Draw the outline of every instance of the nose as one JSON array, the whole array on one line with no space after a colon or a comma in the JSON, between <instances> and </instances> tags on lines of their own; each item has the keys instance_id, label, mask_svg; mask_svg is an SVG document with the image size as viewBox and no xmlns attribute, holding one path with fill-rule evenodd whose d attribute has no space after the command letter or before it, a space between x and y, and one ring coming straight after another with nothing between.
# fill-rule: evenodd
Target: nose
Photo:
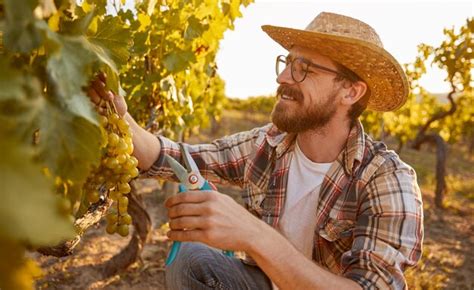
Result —
<instances>
[{"instance_id":1,"label":"nose","mask_svg":"<svg viewBox=\"0 0 474 290\"><path fill-rule=\"evenodd\" d=\"M293 84L295 83L291 75L291 66L289 65L278 75L276 80L278 84Z\"/></svg>"}]
</instances>

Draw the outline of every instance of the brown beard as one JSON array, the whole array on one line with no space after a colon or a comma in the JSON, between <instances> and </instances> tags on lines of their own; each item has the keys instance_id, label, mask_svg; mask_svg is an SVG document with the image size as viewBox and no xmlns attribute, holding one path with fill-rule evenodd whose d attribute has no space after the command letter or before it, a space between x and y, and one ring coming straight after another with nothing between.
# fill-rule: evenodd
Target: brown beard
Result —
<instances>
[{"instance_id":1,"label":"brown beard","mask_svg":"<svg viewBox=\"0 0 474 290\"><path fill-rule=\"evenodd\" d=\"M271 115L273 124L274 124L282 131L290 133L300 133L305 131L318 129L324 127L333 117L336 111L335 98L337 94L336 90L332 92L326 102L322 104L314 104L313 106L305 108L303 104L304 98L303 94L298 90L287 85L279 85L277 92L277 98L281 98L283 94L288 96L294 98L295 105L294 107L298 106L298 109L290 109L287 105L280 101L277 102L274 107Z\"/></svg>"}]
</instances>

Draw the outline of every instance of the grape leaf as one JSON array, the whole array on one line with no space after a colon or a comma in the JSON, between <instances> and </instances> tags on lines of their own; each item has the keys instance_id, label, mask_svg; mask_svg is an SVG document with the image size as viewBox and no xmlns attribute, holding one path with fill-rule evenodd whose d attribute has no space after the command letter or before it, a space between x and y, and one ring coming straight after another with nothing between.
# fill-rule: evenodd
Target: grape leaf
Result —
<instances>
[{"instance_id":1,"label":"grape leaf","mask_svg":"<svg viewBox=\"0 0 474 290\"><path fill-rule=\"evenodd\" d=\"M65 34L74 35L85 35L92 22L94 18L94 10L92 10L84 15L83 17L69 21L65 21L64 19L61 23L61 32Z\"/></svg>"},{"instance_id":2,"label":"grape leaf","mask_svg":"<svg viewBox=\"0 0 474 290\"><path fill-rule=\"evenodd\" d=\"M55 83L58 94L63 98L69 98L81 92L83 87L87 85L89 77L92 73L92 65L97 59L97 55L86 47L88 47L86 39L81 36L63 36L50 32L48 34L50 47L52 47L55 51L50 54L47 65L47 70L51 78Z\"/></svg>"},{"instance_id":3,"label":"grape leaf","mask_svg":"<svg viewBox=\"0 0 474 290\"><path fill-rule=\"evenodd\" d=\"M2 88L0 91L0 122L2 125L0 128L1 135L10 136L16 136L17 138L26 142L31 142L31 137L36 125L36 119L43 106L43 98L41 97L40 86L38 79L24 72L23 73L10 67L3 55L0 58L0 87Z\"/></svg>"},{"instance_id":4,"label":"grape leaf","mask_svg":"<svg viewBox=\"0 0 474 290\"><path fill-rule=\"evenodd\" d=\"M189 67L190 63L194 62L196 58L193 52L191 51L176 50L171 52L164 57L163 62L167 70L173 73L184 70L185 69Z\"/></svg>"},{"instance_id":5,"label":"grape leaf","mask_svg":"<svg viewBox=\"0 0 474 290\"><path fill-rule=\"evenodd\" d=\"M72 223L68 222L66 218L59 213L58 208L58 197L54 196L52 192L52 186L41 172L41 168L32 162L32 154L31 150L12 139L0 138L0 150L9 154L3 154L0 160L0 184L2 185L0 209L0 237L6 237L9 239L25 241L37 246L51 245L73 236L74 230Z\"/></svg>"},{"instance_id":6,"label":"grape leaf","mask_svg":"<svg viewBox=\"0 0 474 290\"><path fill-rule=\"evenodd\" d=\"M184 38L187 40L192 40L196 38L201 36L205 30L206 31L209 27L208 23L205 25L200 22L195 16L192 16L188 18L188 25L185 31Z\"/></svg>"},{"instance_id":7,"label":"grape leaf","mask_svg":"<svg viewBox=\"0 0 474 290\"><path fill-rule=\"evenodd\" d=\"M62 110L49 103L47 103L40 119L40 139L39 143L40 151L40 158L52 172L53 174L80 184L84 182L93 165L97 165L100 157L101 135L99 127L88 120L91 116L88 108L77 106L74 111ZM80 103L79 96L74 96L73 102Z\"/></svg>"},{"instance_id":8,"label":"grape leaf","mask_svg":"<svg viewBox=\"0 0 474 290\"><path fill-rule=\"evenodd\" d=\"M36 26L37 20L34 18L33 11L39 2L35 0L5 0L5 16L6 20L5 27L4 43L6 48L12 51L18 51L24 53L29 52L40 45L42 41L40 30Z\"/></svg>"},{"instance_id":9,"label":"grape leaf","mask_svg":"<svg viewBox=\"0 0 474 290\"><path fill-rule=\"evenodd\" d=\"M99 21L97 31L94 35L88 35L88 40L92 43L103 49L112 60L112 61L118 65L126 64L129 58L129 49L131 37L130 31L124 27L124 25L118 17L106 16L103 21Z\"/></svg>"}]
</instances>

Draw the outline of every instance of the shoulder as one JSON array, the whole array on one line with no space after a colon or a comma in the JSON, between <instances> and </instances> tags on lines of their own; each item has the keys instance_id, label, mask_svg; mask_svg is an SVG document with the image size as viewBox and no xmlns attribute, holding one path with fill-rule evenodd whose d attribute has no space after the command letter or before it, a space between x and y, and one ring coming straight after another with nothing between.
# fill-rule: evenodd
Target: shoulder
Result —
<instances>
[{"instance_id":1,"label":"shoulder","mask_svg":"<svg viewBox=\"0 0 474 290\"><path fill-rule=\"evenodd\" d=\"M386 204L389 208L397 205L395 204L403 204L407 210L409 208L414 211L418 211L418 207L421 203L421 193L417 181L416 171L408 164L402 160L398 154L392 150L388 150L386 146L383 142L371 140L370 136L366 144L367 148L370 152L371 160L365 169L366 173L362 175L366 186L365 197L369 199L374 199ZM394 200L400 200L394 204Z\"/></svg>"},{"instance_id":2,"label":"shoulder","mask_svg":"<svg viewBox=\"0 0 474 290\"><path fill-rule=\"evenodd\" d=\"M393 150L388 149L385 143L380 141L374 140L369 136L365 135L366 140L365 145L368 152L368 158L372 164L375 160L379 165L376 171L377 174L388 173L397 171L401 172L405 172L411 175L416 173L410 165L403 161L397 153Z\"/></svg>"}]
</instances>

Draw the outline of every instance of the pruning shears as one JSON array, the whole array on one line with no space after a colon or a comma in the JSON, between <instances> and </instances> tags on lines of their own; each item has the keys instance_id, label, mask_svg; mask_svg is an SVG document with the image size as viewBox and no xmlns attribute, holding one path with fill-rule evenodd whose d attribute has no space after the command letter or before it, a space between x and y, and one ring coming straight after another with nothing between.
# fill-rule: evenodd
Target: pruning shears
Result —
<instances>
[{"instance_id":1,"label":"pruning shears","mask_svg":"<svg viewBox=\"0 0 474 290\"><path fill-rule=\"evenodd\" d=\"M201 175L199 170L194 160L191 156L187 149L183 144L179 144L182 157L183 157L186 168L181 165L180 163L170 156L166 154L164 156L168 163L180 182L179 188L179 192L184 192L188 190L216 190L215 186L209 182ZM181 245L181 241L174 241L166 261L166 266L170 265L175 259L179 251ZM225 251L224 249L223 253L227 256L231 257L235 254L231 251Z\"/></svg>"}]
</instances>

